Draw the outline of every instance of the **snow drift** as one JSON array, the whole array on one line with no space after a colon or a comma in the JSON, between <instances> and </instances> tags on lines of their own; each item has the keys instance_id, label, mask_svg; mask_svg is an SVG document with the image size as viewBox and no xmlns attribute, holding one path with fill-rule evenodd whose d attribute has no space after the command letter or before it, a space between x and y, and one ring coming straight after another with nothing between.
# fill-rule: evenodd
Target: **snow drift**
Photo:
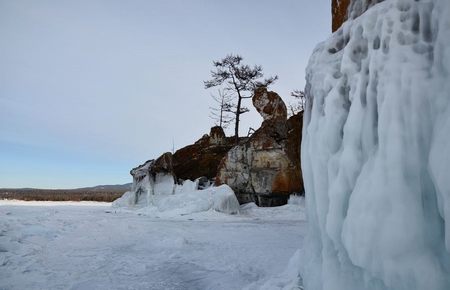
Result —
<instances>
[{"instance_id":1,"label":"snow drift","mask_svg":"<svg viewBox=\"0 0 450 290\"><path fill-rule=\"evenodd\" d=\"M137 184L133 184L133 191L126 192L122 197L113 202L113 207L144 208L161 212L170 212L176 214L188 214L205 211L212 210L228 214L235 214L239 212L240 205L232 189L228 185L223 185L216 187L211 187L201 190L198 189L198 180L194 181L187 180L181 185L175 185L172 175L162 175L156 177L154 182L149 181L147 176Z\"/></svg>"},{"instance_id":2,"label":"snow drift","mask_svg":"<svg viewBox=\"0 0 450 290\"><path fill-rule=\"evenodd\" d=\"M304 122L302 148L302 165L307 199L308 217L310 226L303 271L305 289L374 290L450 290L450 76L450 0L388 0L377 4L357 18L348 21L326 41L318 45L311 58L307 70L307 106Z\"/></svg>"}]
</instances>

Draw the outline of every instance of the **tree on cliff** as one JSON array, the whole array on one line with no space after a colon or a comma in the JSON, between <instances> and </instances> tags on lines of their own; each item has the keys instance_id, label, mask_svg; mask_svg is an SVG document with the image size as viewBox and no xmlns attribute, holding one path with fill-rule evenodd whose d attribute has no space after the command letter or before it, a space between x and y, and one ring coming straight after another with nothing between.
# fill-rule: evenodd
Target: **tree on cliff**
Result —
<instances>
[{"instance_id":1,"label":"tree on cliff","mask_svg":"<svg viewBox=\"0 0 450 290\"><path fill-rule=\"evenodd\" d=\"M234 121L234 118L229 114L234 112L235 105L233 102L233 96L223 90L219 89L217 95L211 94L211 96L218 106L214 107L210 107L211 112L209 117L214 120L216 125L222 127L223 129L227 128L230 123Z\"/></svg>"},{"instance_id":2,"label":"tree on cliff","mask_svg":"<svg viewBox=\"0 0 450 290\"><path fill-rule=\"evenodd\" d=\"M275 82L279 78L276 76L263 79L262 67L259 64L252 67L241 63L243 59L240 55L235 55L231 54L218 61L212 62L215 69L211 71L211 75L212 79L204 81L205 88L207 89L218 86L222 86L225 91L232 93L236 101L234 108L235 134L235 142L238 143L239 139L239 129L240 115L249 111L249 109L243 106L242 103L243 99L251 98L255 89L259 87L266 87Z\"/></svg>"},{"instance_id":3,"label":"tree on cliff","mask_svg":"<svg viewBox=\"0 0 450 290\"><path fill-rule=\"evenodd\" d=\"M296 102L294 104L290 103L289 106L290 111L291 115L294 115L300 112L304 111L306 99L304 92L304 91L299 90L295 90L291 92L291 96L295 98L296 100Z\"/></svg>"}]
</instances>

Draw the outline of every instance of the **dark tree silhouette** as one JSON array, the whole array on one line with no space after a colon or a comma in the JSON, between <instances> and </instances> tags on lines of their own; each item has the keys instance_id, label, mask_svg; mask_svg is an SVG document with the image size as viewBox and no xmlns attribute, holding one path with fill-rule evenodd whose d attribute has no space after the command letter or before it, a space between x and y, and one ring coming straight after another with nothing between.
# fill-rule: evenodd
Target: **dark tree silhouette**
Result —
<instances>
[{"instance_id":1,"label":"dark tree silhouette","mask_svg":"<svg viewBox=\"0 0 450 290\"><path fill-rule=\"evenodd\" d=\"M234 114L235 110L235 106L233 102L233 98L230 94L223 90L218 89L217 95L211 94L211 96L218 106L214 107L210 107L211 112L209 117L214 120L216 125L226 129L230 123L234 121L234 117L230 116L230 112Z\"/></svg>"},{"instance_id":2,"label":"dark tree silhouette","mask_svg":"<svg viewBox=\"0 0 450 290\"><path fill-rule=\"evenodd\" d=\"M226 91L232 94L236 102L234 109L235 133L235 139L236 145L239 141L239 129L240 115L249 111L249 108L243 107L242 103L243 99L251 98L255 89L259 87L266 87L275 82L279 78L276 76L264 79L261 65L256 65L252 67L241 63L243 59L241 56L231 54L218 61L212 62L215 69L211 71L211 79L204 82L205 88L208 89L213 87L220 86Z\"/></svg>"}]
</instances>

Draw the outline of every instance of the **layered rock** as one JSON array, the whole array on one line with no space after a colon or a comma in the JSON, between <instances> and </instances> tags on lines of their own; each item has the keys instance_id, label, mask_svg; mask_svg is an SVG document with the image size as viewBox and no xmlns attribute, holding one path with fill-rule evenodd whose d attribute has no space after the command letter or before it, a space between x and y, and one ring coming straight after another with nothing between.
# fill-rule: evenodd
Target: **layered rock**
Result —
<instances>
[{"instance_id":1,"label":"layered rock","mask_svg":"<svg viewBox=\"0 0 450 290\"><path fill-rule=\"evenodd\" d=\"M243 203L252 201L261 206L272 206L285 204L290 194L294 192L302 192L303 188L300 170L300 148L299 144L301 135L300 115L293 117L288 122L286 119L287 113L285 104L277 94L264 88L256 90L253 99L253 104L264 120L261 126L249 139L234 147L229 151L221 162L217 171L216 184L228 184L235 192L239 201Z\"/></svg>"}]
</instances>

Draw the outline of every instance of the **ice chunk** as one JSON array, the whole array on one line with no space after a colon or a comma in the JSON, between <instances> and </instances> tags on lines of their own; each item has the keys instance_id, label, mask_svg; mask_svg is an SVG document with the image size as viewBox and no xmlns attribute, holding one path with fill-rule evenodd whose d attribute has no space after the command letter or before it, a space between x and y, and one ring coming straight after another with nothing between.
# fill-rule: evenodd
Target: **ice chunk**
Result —
<instances>
[{"instance_id":1,"label":"ice chunk","mask_svg":"<svg viewBox=\"0 0 450 290\"><path fill-rule=\"evenodd\" d=\"M217 211L229 214L235 214L239 213L240 206L238 201L233 190L229 186L224 184L217 187L212 187L208 189L211 193L213 203L212 208Z\"/></svg>"},{"instance_id":2,"label":"ice chunk","mask_svg":"<svg viewBox=\"0 0 450 290\"><path fill-rule=\"evenodd\" d=\"M177 191L178 193L191 192L197 190L198 190L198 179L194 181L188 180L183 181L183 182L182 186L177 186L176 192Z\"/></svg>"}]
</instances>

